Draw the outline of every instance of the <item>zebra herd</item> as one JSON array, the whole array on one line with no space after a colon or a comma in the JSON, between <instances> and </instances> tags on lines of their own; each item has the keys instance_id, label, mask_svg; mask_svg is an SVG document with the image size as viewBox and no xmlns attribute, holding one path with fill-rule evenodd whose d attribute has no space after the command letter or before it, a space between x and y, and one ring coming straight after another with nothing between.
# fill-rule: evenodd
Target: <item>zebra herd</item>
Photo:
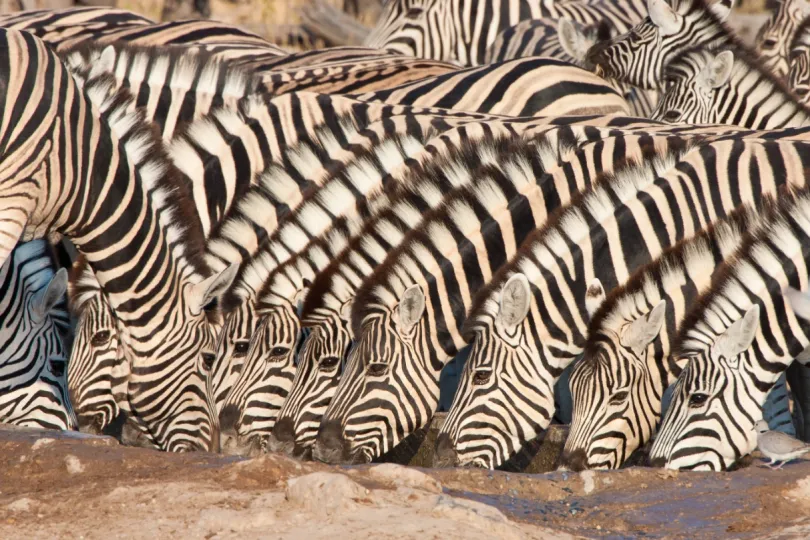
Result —
<instances>
[{"instance_id":1,"label":"zebra herd","mask_svg":"<svg viewBox=\"0 0 810 540\"><path fill-rule=\"evenodd\" d=\"M803 366L810 358L810 187L810 3L783 0L758 35L755 53L724 22L734 7L729 0L555 0L488 0L467 5L457 0L388 0L366 45L290 53L244 30L211 21L156 23L127 11L97 7L0 15L0 200L0 422L113 435L128 444L169 451L207 450L246 455L272 451L339 464L393 459L401 445L423 433L439 406L441 372L467 358L434 451L437 466L503 467L555 420L572 424L560 463L569 469L618 468L640 452L653 464L680 469L726 470L756 447L756 422L765 416L772 428L810 438L810 377Z\"/></svg>"}]
</instances>

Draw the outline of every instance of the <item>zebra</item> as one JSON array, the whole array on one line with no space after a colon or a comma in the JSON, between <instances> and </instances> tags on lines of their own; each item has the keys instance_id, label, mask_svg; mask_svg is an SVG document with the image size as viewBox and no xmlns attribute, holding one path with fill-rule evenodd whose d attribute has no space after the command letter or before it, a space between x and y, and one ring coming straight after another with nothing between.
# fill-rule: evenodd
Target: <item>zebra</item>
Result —
<instances>
[{"instance_id":1,"label":"zebra","mask_svg":"<svg viewBox=\"0 0 810 540\"><path fill-rule=\"evenodd\" d=\"M292 379L295 347L290 346L303 338L301 323L297 313L311 283L344 249L334 250L338 243L341 248L357 239L365 238L372 223L386 232L390 243L393 235L403 236L400 231L394 232L399 220L413 221L432 208L437 207L448 193L472 180L466 169L470 163L493 159L512 146L503 141L513 139L513 135L492 125L478 126L476 132L467 128L459 146L444 133L437 141L429 140L419 154L411 156L411 161L421 165L404 164L389 174L395 178L373 202L374 212L366 219L348 218L348 224L334 225L330 237L336 234L343 242L328 239L316 238L295 257L271 270L256 298L256 311L263 319L255 333L239 377L227 402L239 409L243 418L239 425L242 438L255 440L269 436L281 404L285 398L290 387L279 382L279 371L286 369L291 384L296 385ZM271 351L277 348L283 348L287 355L286 363L274 362L273 367L265 367L267 357L277 358ZM307 383L298 378L298 387Z\"/></svg>"},{"instance_id":2,"label":"zebra","mask_svg":"<svg viewBox=\"0 0 810 540\"><path fill-rule=\"evenodd\" d=\"M586 468L617 468L650 439L659 420L665 390L674 383L682 367L670 361L670 341L687 310L697 296L709 288L714 271L743 243L746 234L759 226L772 209L773 203L766 200L760 212L745 204L723 219L715 222L691 239L673 246L652 263L633 274L626 283L611 292L590 320L582 358L576 361L569 380L574 406L573 418L561 461L564 466L576 471ZM776 410L783 413L772 420L771 428L794 431L787 406L781 405Z\"/></svg>"},{"instance_id":3,"label":"zebra","mask_svg":"<svg viewBox=\"0 0 810 540\"><path fill-rule=\"evenodd\" d=\"M472 8L454 0L387 0L377 24L365 41L366 46L396 51L406 55L453 62L463 66L477 66L484 62L487 49L501 32L526 19L554 19L565 18L586 24L590 24L605 20L620 32L626 31L634 24L644 18L646 5L640 0L630 0L619 2L598 1L588 2L530 2L522 0L490 0L476 3Z\"/></svg>"},{"instance_id":4,"label":"zebra","mask_svg":"<svg viewBox=\"0 0 810 540\"><path fill-rule=\"evenodd\" d=\"M0 27L28 32L53 45L68 36L75 36L80 35L90 39L95 36L111 30L130 27L155 25L154 21L131 11L121 9L102 7L83 7L57 10L28 10L0 15Z\"/></svg>"},{"instance_id":5,"label":"zebra","mask_svg":"<svg viewBox=\"0 0 810 540\"><path fill-rule=\"evenodd\" d=\"M790 44L789 66L788 81L790 90L797 96L802 103L806 105L810 99L810 17L798 27Z\"/></svg>"},{"instance_id":6,"label":"zebra","mask_svg":"<svg viewBox=\"0 0 810 540\"><path fill-rule=\"evenodd\" d=\"M232 67L228 63L204 54L190 53L182 49L163 47L139 47L126 44L116 44L102 47L82 45L61 53L64 62L80 83L85 84L104 75L112 75L115 83L111 93L125 87L132 95L132 107L142 107L146 121L156 123L164 141L171 141L180 125L202 117L215 108L235 108L243 97L259 91L260 81L251 71Z\"/></svg>"},{"instance_id":7,"label":"zebra","mask_svg":"<svg viewBox=\"0 0 810 540\"><path fill-rule=\"evenodd\" d=\"M520 251L476 297L464 329L471 342L471 350L455 399L437 440L437 462L445 464L472 464L484 467L498 467L549 424L553 410L553 386L564 369L583 352L587 336L587 321L604 299L605 292L626 281L631 271L646 264L667 246L690 236L744 202L757 203L764 194L773 194L781 184L804 185L806 180L800 155L806 151L805 143L749 140L703 143L686 153L663 178L648 177L647 182L626 204L595 200L598 190L562 211L524 242ZM584 218L596 211L604 212L603 204L609 209L604 219ZM625 184L641 173L632 169L625 171ZM621 176L614 173L614 184L623 185Z\"/></svg>"},{"instance_id":8,"label":"zebra","mask_svg":"<svg viewBox=\"0 0 810 540\"><path fill-rule=\"evenodd\" d=\"M725 470L756 447L756 436L752 426L762 417L761 409L768 391L794 360L804 363L810 340L810 326L806 317L808 261L810 250L810 196L805 188L792 197L783 196L774 217L747 240L725 265L709 291L703 294L686 317L672 347L675 360L686 364L675 385L672 400L650 452L650 464L673 469L708 470Z\"/></svg>"},{"instance_id":9,"label":"zebra","mask_svg":"<svg viewBox=\"0 0 810 540\"><path fill-rule=\"evenodd\" d=\"M69 332L70 325L65 303L68 273L63 269L57 270L55 257L49 242L43 238L17 245L0 268L0 378L0 422L31 427L66 430L75 429L76 419L68 395L65 374L67 361L64 340Z\"/></svg>"},{"instance_id":10,"label":"zebra","mask_svg":"<svg viewBox=\"0 0 810 540\"><path fill-rule=\"evenodd\" d=\"M589 184L594 171L590 168L555 183L539 163L518 160L501 162L498 167L485 166L472 173L476 181L444 201L441 207L430 213L362 284L352 304L352 328L356 341L333 399L324 415L313 450L315 459L331 462L370 461L388 452L404 437L428 422L438 402L438 378L442 368L465 344L460 327L471 297L516 250L520 243L549 213L568 200L581 186ZM680 143L680 139L663 138L651 141L645 152L656 153L653 148Z\"/></svg>"},{"instance_id":11,"label":"zebra","mask_svg":"<svg viewBox=\"0 0 810 540\"><path fill-rule=\"evenodd\" d=\"M444 74L421 81L411 82L400 87L354 96L363 101L378 101L416 106L429 106L510 116L553 116L587 114L629 113L629 107L623 97L605 81L592 73L563 61L546 58L522 58L497 64L471 68Z\"/></svg>"},{"instance_id":12,"label":"zebra","mask_svg":"<svg viewBox=\"0 0 810 540\"><path fill-rule=\"evenodd\" d=\"M647 89L658 89L665 78L664 71L670 61L686 49L699 46L714 47L728 44L737 43L731 31L723 23L733 7L734 0L718 0L710 4L703 0L648 0L647 5L649 16L627 32L608 41L599 42L589 50L586 59L588 64L595 66L597 74Z\"/></svg>"},{"instance_id":13,"label":"zebra","mask_svg":"<svg viewBox=\"0 0 810 540\"><path fill-rule=\"evenodd\" d=\"M6 210L2 222L4 240L0 246L0 259L6 260L14 239L30 239L56 233L64 234L86 256L112 306L130 367L129 396L135 415L162 448L172 450L218 447L216 424L204 391L203 352L213 345L217 315L204 310L210 298L229 285L234 271L211 275L200 259L193 237L185 237L188 218L177 192L156 187L166 185L151 133L140 129L124 115L110 114L111 121L131 126L126 137L116 136L125 129L112 130L80 90L57 56L40 40L24 32L1 29L3 87L7 125L15 128L3 134L6 167L0 189ZM93 140L93 158L84 157L86 140ZM18 102L19 88L26 88L29 100Z\"/></svg>"},{"instance_id":14,"label":"zebra","mask_svg":"<svg viewBox=\"0 0 810 540\"><path fill-rule=\"evenodd\" d=\"M765 68L769 69L775 76L781 79L787 79L789 70L789 59L792 49L792 44L798 28L806 17L810 16L810 4L805 0L778 0L776 8L766 22L759 31L756 38L756 47Z\"/></svg>"},{"instance_id":15,"label":"zebra","mask_svg":"<svg viewBox=\"0 0 810 540\"><path fill-rule=\"evenodd\" d=\"M805 126L810 124L810 110L797 101L784 84L766 70L742 48L730 46L712 50L700 47L685 52L668 64L666 71L666 88L657 108L650 118L672 123L705 124L733 124L753 129L766 130Z\"/></svg>"},{"instance_id":16,"label":"zebra","mask_svg":"<svg viewBox=\"0 0 810 540\"><path fill-rule=\"evenodd\" d=\"M565 19L554 21L542 19L524 21L500 34L493 44L488 48L485 63L490 64L496 61L501 61L527 56L540 56L560 59L587 69L586 56L588 51L594 44L612 38L611 29L605 21L590 25L586 25ZM644 90L632 87L626 84L610 81L628 103L632 114L644 117L649 116L657 103L657 92L653 90Z\"/></svg>"}]
</instances>

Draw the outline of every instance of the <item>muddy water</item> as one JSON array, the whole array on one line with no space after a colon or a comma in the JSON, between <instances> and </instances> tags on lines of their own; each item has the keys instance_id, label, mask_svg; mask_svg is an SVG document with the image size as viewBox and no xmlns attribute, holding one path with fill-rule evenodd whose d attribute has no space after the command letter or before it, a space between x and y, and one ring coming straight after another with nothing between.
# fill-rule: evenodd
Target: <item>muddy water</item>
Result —
<instances>
[{"instance_id":1,"label":"muddy water","mask_svg":"<svg viewBox=\"0 0 810 540\"><path fill-rule=\"evenodd\" d=\"M810 461L797 461L776 472L765 468L762 461L754 457L749 466L730 473L679 473L639 467L607 472L525 474L461 469L420 469L441 483L443 494L495 507L522 530L518 537L547 538L545 530L591 538L810 538ZM223 508L249 509L254 498L274 495L282 504L284 487L289 479L315 472L342 472L368 489L397 494L378 484L366 467L342 468L272 456L247 460L204 453L172 455L141 449L123 448L110 439L41 431L0 429L0 537L15 538L15 532L37 530L44 523L48 523L46 538L71 530L80 521L92 537L106 521L120 519L121 505L114 496L124 486L161 491L163 486L191 486L155 505L155 494L138 503L140 512L150 511L148 521L158 524L180 511L170 504L180 496L193 498L178 504L184 512L194 508L194 520ZM220 502L212 502L216 489L225 492ZM158 529L162 532L171 536L172 529ZM456 536L428 536L445 539Z\"/></svg>"}]
</instances>

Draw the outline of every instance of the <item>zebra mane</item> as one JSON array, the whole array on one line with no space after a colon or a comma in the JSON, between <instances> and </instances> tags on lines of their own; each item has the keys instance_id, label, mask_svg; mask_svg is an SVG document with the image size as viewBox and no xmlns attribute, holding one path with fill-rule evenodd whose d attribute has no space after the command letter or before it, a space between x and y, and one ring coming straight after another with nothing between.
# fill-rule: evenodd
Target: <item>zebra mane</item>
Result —
<instances>
[{"instance_id":1,"label":"zebra mane","mask_svg":"<svg viewBox=\"0 0 810 540\"><path fill-rule=\"evenodd\" d=\"M273 270L265 281L257 297L257 311L261 312L276 306L287 305L300 293L309 287L317 275L319 269L326 268L333 259L335 255L347 247L352 237L350 227L345 218L336 219L335 227L323 237L319 237L310 242L307 248ZM306 269L314 269L305 276Z\"/></svg>"},{"instance_id":2,"label":"zebra mane","mask_svg":"<svg viewBox=\"0 0 810 540\"><path fill-rule=\"evenodd\" d=\"M221 226L222 239L211 240L211 244L227 241L237 242L265 218L268 214L287 202L286 194L298 192L302 180L320 176L319 186L307 189L299 202L283 219L279 218L276 228L268 231L268 237L253 257L243 263L238 276L224 298L223 305L226 311L237 306L254 291L258 291L276 266L278 241L288 250L297 253L304 249L312 238L305 232L313 227L328 228L336 215L342 214L341 208L355 204L356 197L344 187L344 183L357 186L358 190L367 190L364 186L370 182L378 182L379 188L371 190L370 195L382 192L387 179L395 168L391 164L404 162L401 156L411 156L421 150L430 134L406 135L399 134L384 138L380 143L355 151L348 162L332 161L330 157L340 145L333 129L326 126L317 133L314 141L301 143L285 153L282 159L285 164L273 163L261 176L259 185L244 196L236 208L236 212ZM343 125L341 132L348 134L360 132L352 121Z\"/></svg>"},{"instance_id":3,"label":"zebra mane","mask_svg":"<svg viewBox=\"0 0 810 540\"><path fill-rule=\"evenodd\" d=\"M259 88L259 81L250 70L240 67L232 66L229 62L203 50L189 51L186 47L158 46L140 46L123 42L101 45L91 42L84 42L59 53L69 69L85 79L93 78L101 73L94 71L102 62L102 54L109 49L115 51L115 58L112 75L119 78L131 77L133 73L142 73L142 79L132 79L129 86L137 86L150 79L151 70L147 67L161 66L172 73L165 85L171 88L189 89L195 86L203 91L212 93L217 90L216 83L224 78L225 84L225 94L239 98L249 93L256 92Z\"/></svg>"},{"instance_id":4,"label":"zebra mane","mask_svg":"<svg viewBox=\"0 0 810 540\"><path fill-rule=\"evenodd\" d=\"M791 273L780 264L775 269L772 245L776 243L795 251L801 250L801 244L794 234L791 221L806 222L810 213L810 188L785 188L780 190L778 200L766 223L761 224L755 233L747 235L735 254L724 261L715 272L709 290L698 298L693 308L689 310L682 323L678 334L673 342L672 355L677 357L708 349L712 344L691 338L692 330L699 328L706 333L717 335L716 323L726 324L716 313L721 313L728 317L730 307L753 305L756 301L740 283L749 282L752 277L756 282L759 276L772 269L774 274ZM775 284L774 280L769 279L770 284Z\"/></svg>"},{"instance_id":5,"label":"zebra mane","mask_svg":"<svg viewBox=\"0 0 810 540\"><path fill-rule=\"evenodd\" d=\"M685 64L693 63L697 65L706 65L709 55L715 56L720 53L727 51L732 52L734 59L734 65L731 77L735 77L734 72L742 68L750 72L757 72L766 83L771 85L773 91L782 93L785 98L808 115L810 115L810 109L799 101L796 95L792 92L784 81L778 78L762 63L762 59L742 43L728 44L715 47L705 46L699 46L687 49L672 60L664 70L668 73L674 69L678 69Z\"/></svg>"},{"instance_id":6,"label":"zebra mane","mask_svg":"<svg viewBox=\"0 0 810 540\"><path fill-rule=\"evenodd\" d=\"M758 209L750 205L743 205L732 211L724 218L710 224L693 237L684 239L667 249L654 261L636 271L626 283L611 290L590 321L588 335L592 336L605 328L618 329L621 325L646 313L648 308L663 297L661 289L669 290L682 284L685 276L706 272L708 268L715 268L714 246L719 247L719 253L733 253L740 244L739 239L761 223L762 215L770 215L776 204L775 199L766 196L762 202L762 208ZM590 349L597 344L589 339L586 344L584 359L595 359L600 356Z\"/></svg>"},{"instance_id":7,"label":"zebra mane","mask_svg":"<svg viewBox=\"0 0 810 540\"><path fill-rule=\"evenodd\" d=\"M489 161L475 168L471 175L478 180L449 193L438 207L426 213L419 227L409 232L400 245L390 252L386 258L363 283L356 293L352 308L351 322L358 336L362 321L380 305L392 308L396 305L407 287L413 284L433 279L432 272L435 268L424 268L422 261L424 252L437 251L443 256L458 247L451 239L455 234L451 229L465 229L465 224L478 222L482 227L488 222L476 216L475 207L495 204L512 208L514 204L523 204L516 199L507 199L494 178L500 178L502 182L509 182L516 188L528 184L535 184L537 175L542 173L534 169L531 159L526 154L527 142L522 140L503 139L499 138L492 142L491 152L496 156L504 156L496 163ZM543 156L543 161L557 163L565 149L569 148L570 141L566 139L560 144L528 144L528 153ZM460 300L451 295L450 302L454 311L465 310Z\"/></svg>"},{"instance_id":8,"label":"zebra mane","mask_svg":"<svg viewBox=\"0 0 810 540\"><path fill-rule=\"evenodd\" d=\"M79 255L69 273L68 294L70 302L70 308L76 317L80 317L84 310L92 299L105 296L103 291L93 271L84 255Z\"/></svg>"},{"instance_id":9,"label":"zebra mane","mask_svg":"<svg viewBox=\"0 0 810 540\"><path fill-rule=\"evenodd\" d=\"M132 95L126 90L112 91L114 83L110 77L100 77L96 80L88 81L84 89L85 98L99 111L119 146L138 173L166 236L166 240L176 258L189 264L193 272L202 276L208 275L209 271L203 256L206 240L202 237L200 222L188 187L182 180L168 158L156 127L151 123L145 121L143 111L134 107Z\"/></svg>"},{"instance_id":10,"label":"zebra mane","mask_svg":"<svg viewBox=\"0 0 810 540\"><path fill-rule=\"evenodd\" d=\"M507 280L517 273L524 273L531 284L542 279L541 274L547 263L555 259L557 250L567 250L570 242L577 242L573 235L587 234L590 230L589 222L600 223L615 214L616 206L614 193L620 193L624 191L637 192L639 186L650 185L649 176L659 177L659 172L673 169L682 157L699 145L700 141L690 141L681 147L665 150L654 150L640 161L632 160L615 168L612 173L600 175L590 186L573 196L568 204L560 207L550 214L545 223L527 236L512 259L496 271L490 281L474 298L463 328L463 335L471 338L483 318L496 316L500 309L500 297L502 289Z\"/></svg>"}]
</instances>

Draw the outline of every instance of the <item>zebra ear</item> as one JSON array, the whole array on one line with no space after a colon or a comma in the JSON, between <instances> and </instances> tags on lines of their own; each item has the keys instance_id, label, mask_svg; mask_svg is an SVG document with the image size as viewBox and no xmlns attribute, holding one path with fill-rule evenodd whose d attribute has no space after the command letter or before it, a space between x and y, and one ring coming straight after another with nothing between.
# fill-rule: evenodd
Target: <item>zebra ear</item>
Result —
<instances>
[{"instance_id":1,"label":"zebra ear","mask_svg":"<svg viewBox=\"0 0 810 540\"><path fill-rule=\"evenodd\" d=\"M604 301L606 296L604 289L599 279L595 278L591 283L586 291L585 300L586 310L590 318L595 313Z\"/></svg>"},{"instance_id":2,"label":"zebra ear","mask_svg":"<svg viewBox=\"0 0 810 540\"><path fill-rule=\"evenodd\" d=\"M351 321L351 314L353 303L353 297L342 304L340 308L340 317L345 321Z\"/></svg>"},{"instance_id":3,"label":"zebra ear","mask_svg":"<svg viewBox=\"0 0 810 540\"><path fill-rule=\"evenodd\" d=\"M784 290L784 295L789 305L790 305L797 317L804 319L810 320L810 293L797 290L791 287L789 287Z\"/></svg>"},{"instance_id":4,"label":"zebra ear","mask_svg":"<svg viewBox=\"0 0 810 540\"><path fill-rule=\"evenodd\" d=\"M208 304L225 293L235 279L239 266L238 264L232 264L220 273L213 275L190 287L187 298L191 311L194 315L198 315Z\"/></svg>"},{"instance_id":5,"label":"zebra ear","mask_svg":"<svg viewBox=\"0 0 810 540\"><path fill-rule=\"evenodd\" d=\"M500 305L499 316L504 327L509 328L513 328L521 324L526 317L530 307L530 296L531 292L528 280L524 274L520 273L512 276L506 283L503 288L500 301Z\"/></svg>"},{"instance_id":6,"label":"zebra ear","mask_svg":"<svg viewBox=\"0 0 810 540\"><path fill-rule=\"evenodd\" d=\"M404 332L408 331L420 321L425 309L425 298L422 289L419 285L415 284L406 289L398 306L398 319L400 329Z\"/></svg>"},{"instance_id":7,"label":"zebra ear","mask_svg":"<svg viewBox=\"0 0 810 540\"><path fill-rule=\"evenodd\" d=\"M665 318L666 310L666 301L662 299L650 312L629 324L622 333L620 340L621 345L630 349L637 354L641 354L644 350L659 334Z\"/></svg>"},{"instance_id":8,"label":"zebra ear","mask_svg":"<svg viewBox=\"0 0 810 540\"><path fill-rule=\"evenodd\" d=\"M557 29L559 41L563 51L575 60L580 62L584 60L589 47L586 39L574 22L564 18L559 19Z\"/></svg>"},{"instance_id":9,"label":"zebra ear","mask_svg":"<svg viewBox=\"0 0 810 540\"><path fill-rule=\"evenodd\" d=\"M68 285L68 276L66 268L61 268L56 273L49 283L46 288L38 292L32 300L32 306L31 319L38 323L44 321L50 311L66 294Z\"/></svg>"},{"instance_id":10,"label":"zebra ear","mask_svg":"<svg viewBox=\"0 0 810 540\"><path fill-rule=\"evenodd\" d=\"M681 26L682 16L678 13L664 0L648 0L648 10L651 21L659 28L659 31L662 36L668 36L677 33Z\"/></svg>"},{"instance_id":11,"label":"zebra ear","mask_svg":"<svg viewBox=\"0 0 810 540\"><path fill-rule=\"evenodd\" d=\"M755 305L747 311L744 316L736 321L727 328L726 331L717 338L712 346L712 356L725 358L732 367L736 367L738 361L737 357L751 345L759 328L759 305Z\"/></svg>"},{"instance_id":12,"label":"zebra ear","mask_svg":"<svg viewBox=\"0 0 810 540\"><path fill-rule=\"evenodd\" d=\"M700 77L710 89L715 89L725 85L728 81L730 77L734 62L734 54L730 51L723 51L715 56L713 60L706 65L701 72Z\"/></svg>"},{"instance_id":13,"label":"zebra ear","mask_svg":"<svg viewBox=\"0 0 810 540\"><path fill-rule=\"evenodd\" d=\"M726 20L729 15L734 4L734 0L718 0L709 6L709 10L722 22Z\"/></svg>"},{"instance_id":14,"label":"zebra ear","mask_svg":"<svg viewBox=\"0 0 810 540\"><path fill-rule=\"evenodd\" d=\"M93 78L106 73L113 73L115 68L116 52L112 45L108 45L102 52L97 62L92 67L89 74L89 78Z\"/></svg>"}]
</instances>

